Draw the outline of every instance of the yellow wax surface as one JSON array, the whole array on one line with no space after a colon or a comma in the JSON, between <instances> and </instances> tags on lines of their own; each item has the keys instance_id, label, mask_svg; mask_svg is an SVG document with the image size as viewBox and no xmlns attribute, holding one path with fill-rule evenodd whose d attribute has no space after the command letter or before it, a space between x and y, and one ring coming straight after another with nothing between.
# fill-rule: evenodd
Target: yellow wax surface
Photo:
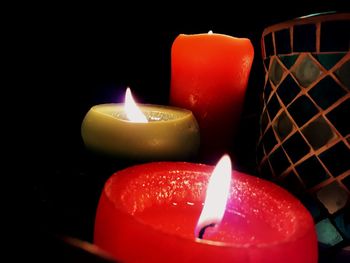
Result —
<instances>
[{"instance_id":1,"label":"yellow wax surface","mask_svg":"<svg viewBox=\"0 0 350 263\"><path fill-rule=\"evenodd\" d=\"M144 104L137 105L146 116L149 122L147 123L138 123L127 120L124 110L124 103L113 104L104 104L93 106L86 114L81 127L81 134L86 147L94 151L114 157L147 161L156 160L186 160L193 157L197 154L200 143L200 136L198 124L192 112L188 110L174 107Z\"/></svg>"}]
</instances>

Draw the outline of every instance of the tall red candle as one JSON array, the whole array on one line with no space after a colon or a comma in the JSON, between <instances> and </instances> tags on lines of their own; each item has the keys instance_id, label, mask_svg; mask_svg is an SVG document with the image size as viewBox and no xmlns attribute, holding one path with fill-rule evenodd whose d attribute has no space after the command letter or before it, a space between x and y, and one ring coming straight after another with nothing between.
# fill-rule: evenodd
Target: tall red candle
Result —
<instances>
[{"instance_id":1,"label":"tall red candle","mask_svg":"<svg viewBox=\"0 0 350 263\"><path fill-rule=\"evenodd\" d=\"M125 262L197 262L274 263L317 263L317 241L312 217L303 205L285 190L270 182L245 174L236 171L232 172L232 183L229 189L229 195L222 221L214 228L208 228L205 232L203 239L196 238L195 232L197 223L202 210L208 182L214 167L206 165L180 162L158 162L133 166L115 173L106 183L100 198L95 221L94 240L95 244L113 255L118 261Z\"/></svg>"},{"instance_id":2,"label":"tall red candle","mask_svg":"<svg viewBox=\"0 0 350 263\"><path fill-rule=\"evenodd\" d=\"M171 75L170 104L189 109L192 111L198 121L201 133L201 156L211 160L215 160L225 152L229 152L234 138L238 128L245 95L250 71L254 56L254 50L250 40L246 38L237 38L222 34L209 33L207 34L196 34L190 35L180 34L173 42L171 53Z\"/></svg>"}]
</instances>

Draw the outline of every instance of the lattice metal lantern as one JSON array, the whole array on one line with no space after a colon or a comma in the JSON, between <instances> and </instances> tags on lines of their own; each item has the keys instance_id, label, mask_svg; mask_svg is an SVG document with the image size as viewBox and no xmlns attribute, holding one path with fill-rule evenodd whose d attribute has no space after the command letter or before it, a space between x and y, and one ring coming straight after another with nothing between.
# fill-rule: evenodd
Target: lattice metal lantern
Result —
<instances>
[{"instance_id":1,"label":"lattice metal lantern","mask_svg":"<svg viewBox=\"0 0 350 263\"><path fill-rule=\"evenodd\" d=\"M265 84L262 97L263 107L261 115L260 136L257 151L257 159L261 176L276 181L295 195L299 197L314 217L320 246L325 248L350 246L350 238L350 51L350 13L322 13L299 18L270 26L263 31L261 42L265 73Z\"/></svg>"}]
</instances>

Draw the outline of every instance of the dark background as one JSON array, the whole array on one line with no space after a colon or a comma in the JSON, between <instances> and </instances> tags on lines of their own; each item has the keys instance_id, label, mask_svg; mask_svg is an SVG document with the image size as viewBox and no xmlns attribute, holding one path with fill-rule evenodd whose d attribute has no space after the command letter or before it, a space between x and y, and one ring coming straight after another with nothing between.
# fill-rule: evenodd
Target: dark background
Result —
<instances>
[{"instance_id":1,"label":"dark background","mask_svg":"<svg viewBox=\"0 0 350 263\"><path fill-rule=\"evenodd\" d=\"M204 33L210 30L219 33L248 38L252 41L255 51L255 57L249 81L243 115L235 151L238 157L236 169L256 175L255 147L258 139L259 117L264 77L260 48L260 40L263 29L270 25L312 13L330 11L349 11L344 1L267 1L257 4L252 1L232 2L224 4L217 2L206 5L200 2L194 6L172 2L152 6L149 2L145 7L133 2L116 4L112 6L93 5L71 6L42 6L33 12L27 12L16 34L15 49L18 53L14 62L21 70L14 81L17 86L15 92L24 102L25 108L18 110L26 117L20 131L26 134L25 144L16 156L20 155L24 170L17 171L25 187L24 196L20 201L22 225L26 233L17 237L22 247L28 248L35 259L45 255L46 259L61 259L64 253L64 262L71 261L76 255L67 244L58 241L57 236L69 236L92 243L94 215L100 192L106 179L116 170L123 168L125 164L106 161L88 153L84 147L80 133L80 126L84 116L91 106L96 104L122 101L126 86L130 86L138 102L157 104L168 104L170 79L170 53L172 43L179 33L189 34Z\"/></svg>"}]
</instances>

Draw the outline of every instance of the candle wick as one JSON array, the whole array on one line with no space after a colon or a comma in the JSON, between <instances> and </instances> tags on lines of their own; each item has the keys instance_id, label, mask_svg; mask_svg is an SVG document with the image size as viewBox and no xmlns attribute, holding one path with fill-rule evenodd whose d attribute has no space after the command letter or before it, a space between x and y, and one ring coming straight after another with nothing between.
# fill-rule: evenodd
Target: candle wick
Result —
<instances>
[{"instance_id":1,"label":"candle wick","mask_svg":"<svg viewBox=\"0 0 350 263\"><path fill-rule=\"evenodd\" d=\"M212 227L213 227L217 224L214 223L213 223L206 225L200 229L199 234L198 232L198 237L199 239L203 239L204 234L207 228Z\"/></svg>"}]
</instances>

